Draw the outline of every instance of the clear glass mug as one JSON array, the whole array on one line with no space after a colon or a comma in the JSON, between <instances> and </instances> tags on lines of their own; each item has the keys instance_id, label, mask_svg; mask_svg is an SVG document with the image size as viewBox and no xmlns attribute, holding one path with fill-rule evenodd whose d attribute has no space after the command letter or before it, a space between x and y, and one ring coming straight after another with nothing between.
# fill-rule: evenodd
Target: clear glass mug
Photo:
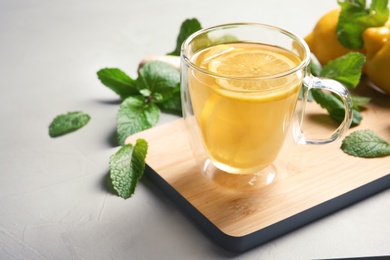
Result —
<instances>
[{"instance_id":1,"label":"clear glass mug","mask_svg":"<svg viewBox=\"0 0 390 260\"><path fill-rule=\"evenodd\" d=\"M181 51L181 88L183 115L190 138L191 146L198 163L206 174L226 173L242 175L253 175L247 179L251 182L260 177L269 183L276 177L276 170L272 165L281 150L291 123L295 142L302 144L326 144L334 141L343 135L350 126L352 118L352 102L348 91L343 85L336 81L314 77L309 73L310 51L304 40L295 34L273 26L253 23L236 23L220 25L201 30L193 34L183 43ZM309 139L301 129L308 92L312 88L326 90L334 93L340 97L344 104L345 116L343 121L330 137L322 139ZM268 62L260 71L256 71L260 58Z\"/></svg>"}]
</instances>

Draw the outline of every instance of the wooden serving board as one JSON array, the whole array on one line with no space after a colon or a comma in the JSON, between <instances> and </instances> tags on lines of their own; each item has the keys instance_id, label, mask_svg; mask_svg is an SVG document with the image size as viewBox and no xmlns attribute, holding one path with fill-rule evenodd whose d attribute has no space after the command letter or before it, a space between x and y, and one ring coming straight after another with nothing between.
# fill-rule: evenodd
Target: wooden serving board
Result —
<instances>
[{"instance_id":1,"label":"wooden serving board","mask_svg":"<svg viewBox=\"0 0 390 260\"><path fill-rule=\"evenodd\" d=\"M125 143L135 143L136 138L144 138L149 144L146 174L208 235L218 244L229 251L241 252L256 246L317 219L390 187L390 157L368 159L358 158L345 154L340 148L341 140L322 146L294 144L291 137L287 142L275 163L278 173L277 178L270 184L247 189L242 189L212 181L202 174L193 156L189 143L183 119L174 121L128 137ZM386 140L390 142L390 98L367 87L359 87L358 94L374 98L362 113L363 119L360 125L349 130L347 134L359 129L370 129ZM308 104L305 130L313 134L323 133L325 128L330 130L338 125L317 104ZM237 176L236 183L241 181Z\"/></svg>"}]
</instances>

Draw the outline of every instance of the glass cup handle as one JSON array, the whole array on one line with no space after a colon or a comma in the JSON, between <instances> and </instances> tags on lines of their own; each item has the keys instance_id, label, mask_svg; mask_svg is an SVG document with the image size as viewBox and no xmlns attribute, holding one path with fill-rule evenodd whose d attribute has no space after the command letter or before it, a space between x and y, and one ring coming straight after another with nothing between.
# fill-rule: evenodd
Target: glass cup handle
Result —
<instances>
[{"instance_id":1,"label":"glass cup handle","mask_svg":"<svg viewBox=\"0 0 390 260\"><path fill-rule=\"evenodd\" d=\"M352 122L353 110L353 105L351 97L348 90L340 83L334 80L328 79L319 78L312 76L306 76L303 82L303 100L302 109L299 114L297 119L293 125L293 134L295 141L300 144L325 144L330 143L336 140L342 136L349 128ZM344 119L337 129L335 130L329 138L317 139L313 139L307 138L305 134L302 132L301 128L303 121L308 94L311 89L321 89L329 91L334 93L338 95L341 99L344 105Z\"/></svg>"}]
</instances>

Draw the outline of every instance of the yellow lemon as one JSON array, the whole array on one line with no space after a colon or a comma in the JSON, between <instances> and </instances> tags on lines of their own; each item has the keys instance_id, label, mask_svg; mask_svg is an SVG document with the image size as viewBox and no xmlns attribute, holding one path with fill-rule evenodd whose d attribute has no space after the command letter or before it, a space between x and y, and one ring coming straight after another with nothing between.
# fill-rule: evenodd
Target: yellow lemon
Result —
<instances>
[{"instance_id":1,"label":"yellow lemon","mask_svg":"<svg viewBox=\"0 0 390 260\"><path fill-rule=\"evenodd\" d=\"M328 64L328 62L346 54L352 50L346 48L338 41L337 30L338 19L340 11L339 8L330 11L321 17L310 34L305 37L305 40L309 47L311 51L316 57L322 65Z\"/></svg>"}]
</instances>

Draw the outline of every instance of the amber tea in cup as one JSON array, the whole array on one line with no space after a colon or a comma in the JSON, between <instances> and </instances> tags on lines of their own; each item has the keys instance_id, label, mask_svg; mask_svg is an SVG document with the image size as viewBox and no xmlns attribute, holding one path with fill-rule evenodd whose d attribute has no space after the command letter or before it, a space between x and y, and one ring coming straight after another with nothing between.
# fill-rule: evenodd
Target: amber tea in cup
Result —
<instances>
[{"instance_id":1,"label":"amber tea in cup","mask_svg":"<svg viewBox=\"0 0 390 260\"><path fill-rule=\"evenodd\" d=\"M345 87L336 81L320 79L310 75L308 68L310 61L310 50L301 38L287 31L273 26L251 23L239 23L216 26L196 32L184 42L181 51L182 97L183 111L195 156L205 172L212 166L226 173L239 174L276 175L275 170L270 167L277 157L284 143L291 123L293 123L293 131L296 142L303 144L325 144L336 140L347 130L351 123L352 111L351 99ZM309 139L301 130L303 111L296 121L292 119L301 93L303 105L305 105L307 93L312 88L325 89L338 95L343 100L346 111L344 121L329 138L318 140Z\"/></svg>"}]
</instances>

